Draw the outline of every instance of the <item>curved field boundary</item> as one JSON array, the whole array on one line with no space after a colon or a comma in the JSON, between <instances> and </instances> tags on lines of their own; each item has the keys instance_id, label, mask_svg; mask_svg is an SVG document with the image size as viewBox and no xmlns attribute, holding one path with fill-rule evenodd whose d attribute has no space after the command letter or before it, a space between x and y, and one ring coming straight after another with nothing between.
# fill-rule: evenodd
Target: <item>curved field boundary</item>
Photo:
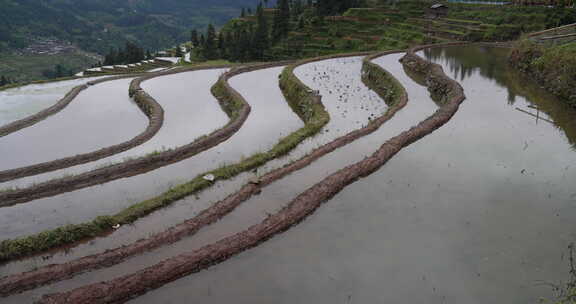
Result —
<instances>
[{"instance_id":1,"label":"curved field boundary","mask_svg":"<svg viewBox=\"0 0 576 304\"><path fill-rule=\"evenodd\" d=\"M91 81L86 84L77 86L73 88L62 98L55 104L37 113L2 126L0 126L0 138L14 132L18 131L24 128L35 124L47 118L48 117L57 113L66 107L81 92L86 89L91 85L95 85L103 82L138 76L142 74L132 74L128 75L114 76L108 78L104 78ZM46 81L44 82L36 82L18 85L2 87L2 90L33 84L39 84L52 82L56 81ZM83 78L87 77L76 77L72 78L65 78L57 81L71 80Z\"/></svg>"},{"instance_id":2,"label":"curved field boundary","mask_svg":"<svg viewBox=\"0 0 576 304\"><path fill-rule=\"evenodd\" d=\"M174 202L212 186L214 182L207 181L202 177L208 174L213 174L217 180L228 179L246 171L256 168L273 159L287 153L305 139L319 131L329 120L329 116L321 103L308 106L315 111L311 118L305 122L305 126L280 140L272 149L264 153L257 153L239 163L224 166L218 169L200 174L189 182L179 185L156 197L135 204L112 216L100 216L89 222L64 226L22 238L0 241L0 262L6 261L38 253L61 246L70 244L113 231L113 226L118 224L122 225L131 223L153 212ZM279 62L249 66L231 71L221 76L218 82L212 89L212 93L218 98L226 111L245 104L244 98L228 85L227 80L234 75L255 70L285 65L292 62ZM131 90L131 94L145 94L135 83ZM290 87L295 77L283 77ZM248 113L239 111L238 117L244 119ZM290 105L299 102L299 100L289 100ZM166 71L161 74L176 73L173 71ZM311 91L309 88L302 91ZM177 160L169 159L174 162ZM313 100L309 98L305 100Z\"/></svg>"},{"instance_id":3,"label":"curved field boundary","mask_svg":"<svg viewBox=\"0 0 576 304\"><path fill-rule=\"evenodd\" d=\"M403 64L408 68L427 72L427 82L431 91L436 92L443 91L446 95L446 103L431 116L414 127L390 139L369 157L334 173L296 197L290 204L277 213L243 231L201 248L169 259L140 271L111 280L81 287L68 292L45 295L38 303L121 303L182 277L209 267L257 245L298 223L351 183L376 171L403 148L431 133L449 121L465 98L462 87L455 81L447 77L440 66L429 62L414 54L415 49L411 49L403 59Z\"/></svg>"},{"instance_id":4,"label":"curved field boundary","mask_svg":"<svg viewBox=\"0 0 576 304\"><path fill-rule=\"evenodd\" d=\"M30 272L10 276L0 279L0 295L5 296L30 289L53 282L70 278L81 273L117 264L135 255L175 242L187 236L193 235L201 228L215 222L231 212L239 205L264 187L276 181L293 172L305 167L317 159L359 138L375 131L407 104L407 94L403 87L393 76L371 61L378 57L399 52L393 51L368 56L363 60L363 79L369 88L376 88L378 93L390 107L382 116L374 120L366 127L356 130L329 143L315 150L310 154L293 163L273 171L263 176L258 183L250 183L224 200L208 208L193 218L175 226L165 231L134 243L93 255L81 258L65 263L46 266ZM286 72L294 69L287 67Z\"/></svg>"},{"instance_id":5,"label":"curved field boundary","mask_svg":"<svg viewBox=\"0 0 576 304\"><path fill-rule=\"evenodd\" d=\"M107 147L91 152L28 166L9 170L0 171L0 182L4 182L15 179L39 174L83 164L113 155L125 151L142 144L149 140L159 131L163 124L164 120L164 110L153 98L134 98L137 105L148 118L149 122L147 128L135 137L129 140L119 144ZM67 105L82 91L91 86L106 82L140 75L141 74L128 76L120 76L96 80L89 82L85 85L78 86L74 88L55 106L62 107L59 111ZM35 115L42 115L43 111ZM64 101L66 104L59 104Z\"/></svg>"},{"instance_id":6,"label":"curved field boundary","mask_svg":"<svg viewBox=\"0 0 576 304\"><path fill-rule=\"evenodd\" d=\"M243 99L232 99L227 96L217 96L220 104L230 118L228 124L208 135L195 140L189 144L153 155L137 158L76 175L60 178L37 184L27 188L8 191L0 193L0 207L7 207L41 198L76 190L122 178L138 175L182 160L206 150L226 140L239 130L249 115L250 107ZM150 77L146 75L147 79L176 73L213 68L219 68L219 66L183 69L160 72ZM226 82L228 78L238 74L238 70L234 70L221 76L215 88L225 86L228 91L235 92ZM155 99L141 89L135 93L134 98L138 103L149 103Z\"/></svg>"},{"instance_id":7,"label":"curved field boundary","mask_svg":"<svg viewBox=\"0 0 576 304\"><path fill-rule=\"evenodd\" d=\"M0 244L0 262L3 262L39 253L62 246L71 244L114 231L112 227L117 224L123 225L131 223L147 215L176 201L203 190L214 184L202 178L207 174L213 174L217 180L223 180L231 178L241 173L255 168L274 158L286 154L307 136L311 136L314 129L319 130L318 124L314 124L315 127L304 127L284 138L269 151L265 153L258 153L239 163L228 165L218 169L200 174L189 182L181 184L158 196L135 204L111 216L100 216L89 222L64 226L25 237L14 239L3 240ZM298 83L305 87L299 92L308 92L305 100L313 100L310 89L300 82L294 75L288 77L284 77L280 80L286 82L285 86L293 86ZM301 64L333 58L360 56L367 53L362 52L321 57L300 62ZM322 106L309 107L319 111L309 120L328 122L329 117ZM221 88L217 85L212 89L213 94L225 94L227 83L221 78ZM286 89L283 92L291 106L299 102L297 95L290 95ZM290 62L268 64L265 68L290 64ZM139 90L137 86L133 86L133 93ZM252 71L258 68L253 66Z\"/></svg>"},{"instance_id":8,"label":"curved field boundary","mask_svg":"<svg viewBox=\"0 0 576 304\"><path fill-rule=\"evenodd\" d=\"M545 34L550 33L551 33L562 30L567 29L572 27L576 28L576 23L572 23L574 24L570 24L558 27L548 29L541 31L531 33L527 34L527 37L531 38Z\"/></svg>"},{"instance_id":9,"label":"curved field boundary","mask_svg":"<svg viewBox=\"0 0 576 304\"><path fill-rule=\"evenodd\" d=\"M0 138L14 132L18 131L26 127L33 125L46 118L60 111L64 108L83 90L87 88L86 85L80 85L73 88L59 101L54 105L28 117L0 126ZM126 71L117 71L94 74L89 74L81 76L73 76L47 80L32 81L23 83L11 84L0 87L0 91L21 87L29 85L52 83L56 82L94 77L110 75L119 75L108 78L98 79L89 83L97 84L104 81L111 80L115 80L124 78L135 77L148 74L137 70L128 70ZM70 97L69 95L74 95Z\"/></svg>"}]
</instances>

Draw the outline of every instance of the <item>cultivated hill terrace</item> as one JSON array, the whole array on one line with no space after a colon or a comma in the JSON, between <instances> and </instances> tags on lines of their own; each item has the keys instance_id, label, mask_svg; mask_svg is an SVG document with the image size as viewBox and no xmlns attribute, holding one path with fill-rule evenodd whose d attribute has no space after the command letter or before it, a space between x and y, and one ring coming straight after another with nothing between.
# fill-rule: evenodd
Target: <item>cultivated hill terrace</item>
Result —
<instances>
[{"instance_id":1,"label":"cultivated hill terrace","mask_svg":"<svg viewBox=\"0 0 576 304\"><path fill-rule=\"evenodd\" d=\"M116 32L102 43L122 42L101 52L97 61L73 77L66 64L57 64L48 80L29 82L11 75L0 78L0 296L2 303L285 303L539 303L575 304L576 269L574 265L576 153L576 109L574 103L576 16L571 2L475 4L413 1L280 0L240 5L204 6L194 1L46 1L37 7L52 12L68 12L85 26L98 28L97 19L117 24ZM184 29L186 33L153 50L146 43L165 27ZM83 34L72 30L18 55L26 58ZM26 1L6 1L12 14L32 4ZM29 24L36 12L10 17ZM207 17L224 12L231 17L220 22ZM128 24L120 30L114 11ZM156 28L144 39L145 28ZM77 39L69 47L82 48Z\"/></svg>"}]
</instances>

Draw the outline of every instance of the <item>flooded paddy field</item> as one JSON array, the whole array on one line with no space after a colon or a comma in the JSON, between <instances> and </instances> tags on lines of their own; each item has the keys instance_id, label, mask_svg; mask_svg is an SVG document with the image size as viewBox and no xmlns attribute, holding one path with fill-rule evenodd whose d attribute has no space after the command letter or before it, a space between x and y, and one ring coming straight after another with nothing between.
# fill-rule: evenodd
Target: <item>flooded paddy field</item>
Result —
<instances>
[{"instance_id":1,"label":"flooded paddy field","mask_svg":"<svg viewBox=\"0 0 576 304\"><path fill-rule=\"evenodd\" d=\"M161 128L155 136L143 144L124 152L89 163L7 182L0 183L0 187L9 188L23 188L34 184L69 175L75 175L109 165L117 163L133 158L141 157L152 153L156 153L188 144L200 136L208 134L226 124L229 119L207 89L226 70L222 69L195 71L175 74L156 78L143 82L142 88L152 96L162 107L164 111L164 122ZM197 78L205 78L198 82Z\"/></svg>"},{"instance_id":2,"label":"flooded paddy field","mask_svg":"<svg viewBox=\"0 0 576 304\"><path fill-rule=\"evenodd\" d=\"M337 150L329 160L322 159L302 172L289 177L288 182L283 180L264 189L261 195L245 203L231 214L199 234L173 245L137 257L115 267L80 276L71 281L59 283L46 288L64 290L107 277L111 278L122 273L128 273L176 254L181 251L196 248L243 229L250 225L260 222L269 213L273 213L290 199L292 195L303 190L313 182L322 178L333 171L335 167L342 166L362 158L366 154L372 153L372 147L362 143L350 149ZM194 215L198 208L193 206L221 196L223 188L219 188L220 193L203 193L197 198L186 199L174 206L156 213L138 222L134 226L125 228L129 231L136 229L141 236L143 230L148 232L151 226L167 226L161 223L177 223ZM420 102L406 108L406 112L397 113L404 119L394 118L373 135L383 141L399 131L416 123L430 114L436 109L436 105L428 98L426 88L415 86L419 91ZM359 60L339 60L345 67L328 74L336 81L347 79L361 88L352 90L366 94L375 94L366 89L359 81L360 77ZM361 111L361 108L370 106L370 101L378 102L377 106L386 109L385 103L377 96L371 99L353 96L355 98L345 99L353 106L345 110L356 115L352 109L356 108L361 113L370 113L362 118L364 125L374 112ZM113 240L105 239L96 240L94 246L84 246L73 250L72 256L98 252L100 246L111 243L117 246L125 242L116 243L118 238L126 240L126 237L135 232L119 233ZM330 94L327 87L322 100L333 117L340 112L333 110L340 106L338 94ZM341 114L341 120L338 126L338 119L331 120L332 125L343 131L339 136L361 127L362 123L357 126L346 129L347 124L354 126L355 122L346 121ZM386 57L386 64L401 73L402 69L398 60L402 55L391 55ZM312 77L303 80L310 88L317 89ZM25 264L29 266L33 263L29 261L7 265L18 268ZM69 255L65 257L59 256L54 257L51 263L69 259ZM335 72L350 72L341 77ZM313 69L318 67L305 65L302 69L308 68ZM40 294L44 291L40 289L31 293ZM232 181L231 185L237 186L239 184ZM317 65L322 66L326 62L321 62ZM335 137L323 139L329 141ZM376 112L376 116L383 114ZM249 96L245 95L249 101Z\"/></svg>"},{"instance_id":3,"label":"flooded paddy field","mask_svg":"<svg viewBox=\"0 0 576 304\"><path fill-rule=\"evenodd\" d=\"M205 303L310 303L536 303L542 298L553 299L552 285L568 279L568 246L575 240L576 191L573 186L576 175L576 110L569 108L506 66L506 50L486 47L451 47L426 50L419 55L442 65L447 74L461 83L468 98L450 122L428 136L404 149L377 172L347 187L300 224L252 249L208 269L168 284L135 299L130 303L179 303L186 298ZM229 81L252 105L252 113L241 130L226 142L187 160L144 174L18 206L0 209L0 234L12 237L33 233L71 221L83 222L99 214L109 214L140 200L155 195L204 171L269 148L280 138L301 127L302 123L289 108L278 87L279 67L239 75ZM295 73L306 85L319 92L331 118L320 134L305 141L285 157L273 160L257 170L242 174L228 181L219 181L212 188L177 202L111 234L54 254L25 259L0 266L0 276L21 272L54 263L60 263L132 242L191 218L254 178L301 157L317 147L363 126L387 110L386 104L360 82L361 58L343 58L312 63L296 68ZM59 292L128 274L182 253L191 251L236 233L260 222L278 211L305 190L339 169L362 160L387 140L430 116L439 106L430 96L419 75L407 74L398 60L403 54L382 56L374 61L393 74L408 91L409 103L378 130L347 145L270 185L219 221L178 242L140 255L112 267L83 274L72 279L3 299L3 303L31 302L46 293ZM151 82L147 90L160 101L153 91L160 88Z\"/></svg>"},{"instance_id":4,"label":"flooded paddy field","mask_svg":"<svg viewBox=\"0 0 576 304\"><path fill-rule=\"evenodd\" d=\"M88 82L103 77L90 77L86 78L40 84L32 84L0 91L0 126L2 126L36 113L57 103L60 98L64 97L66 93L76 86L84 84Z\"/></svg>"},{"instance_id":5,"label":"flooded paddy field","mask_svg":"<svg viewBox=\"0 0 576 304\"><path fill-rule=\"evenodd\" d=\"M90 87L79 94L68 106L58 113L22 130L0 138L0 170L12 169L93 151L129 140L147 128L148 118L129 97L126 88L132 79L121 79L106 82Z\"/></svg>"},{"instance_id":6,"label":"flooded paddy field","mask_svg":"<svg viewBox=\"0 0 576 304\"><path fill-rule=\"evenodd\" d=\"M172 283L131 302L136 303L178 303L177 299L189 297L204 303L219 303L232 300L236 303L283 303L306 302L339 303L389 303L404 302L427 303L536 303L540 297L553 298L552 289L545 283L558 283L568 278L567 246L575 239L576 194L573 186L576 175L572 130L562 128L567 124L547 122L517 110L535 107L541 109L540 117L553 122L563 119L546 113L540 103L555 104L574 119L576 112L553 100L537 100L523 89L538 91L536 84L525 82L519 87L507 74L507 69L495 69L505 58L501 50L473 48L461 51L457 49L435 50L427 55L444 66L450 76L456 67L468 70L460 80L469 98L450 123L402 151L378 172L348 187L301 224L253 249L207 270ZM407 87L409 95L413 96L412 87Z\"/></svg>"},{"instance_id":7,"label":"flooded paddy field","mask_svg":"<svg viewBox=\"0 0 576 304\"><path fill-rule=\"evenodd\" d=\"M2 234L8 237L19 237L72 222L82 222L90 220L99 215L114 213L136 203L167 191L170 187L183 183L208 170L216 168L223 164L236 162L256 152L267 149L273 145L282 137L299 128L302 124L298 117L291 111L278 88L277 79L281 69L277 68L238 75L230 80L231 85L237 88L249 101L252 107L252 112L242 128L229 140L211 149L186 160L143 174L110 182L105 184L31 202L23 205L0 209L1 227ZM211 94L209 88L218 79L218 73L211 72L212 79L204 76L194 78L194 80L205 84L202 91L194 92L194 101L202 104L213 103L218 107L217 101ZM34 222L23 222L14 218L22 216L33 218ZM255 80L267 90L261 91L253 86ZM193 140L198 136L194 134L189 141ZM195 124L193 118L189 124ZM244 83L247 89L243 89Z\"/></svg>"}]
</instances>

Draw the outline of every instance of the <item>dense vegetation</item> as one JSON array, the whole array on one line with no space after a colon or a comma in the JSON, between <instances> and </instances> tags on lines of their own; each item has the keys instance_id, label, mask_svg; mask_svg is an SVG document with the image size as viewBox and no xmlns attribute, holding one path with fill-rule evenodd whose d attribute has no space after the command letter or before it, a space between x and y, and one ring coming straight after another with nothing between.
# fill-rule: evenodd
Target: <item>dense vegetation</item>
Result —
<instances>
[{"instance_id":1,"label":"dense vegetation","mask_svg":"<svg viewBox=\"0 0 576 304\"><path fill-rule=\"evenodd\" d=\"M111 47L122 46L128 37L146 48L155 49L163 48L186 38L186 29L192 27L202 27L210 22L221 25L232 17L237 15L241 7L255 3L251 0L213 0L209 2L197 0L137 0L133 1L117 0L48 0L44 1L26 0L0 0L0 49L9 47L20 48L30 44L34 36L52 37L73 42L85 50L103 53Z\"/></svg>"},{"instance_id":2,"label":"dense vegetation","mask_svg":"<svg viewBox=\"0 0 576 304\"><path fill-rule=\"evenodd\" d=\"M0 78L0 87L7 85L12 83L11 79L3 75Z\"/></svg>"},{"instance_id":3,"label":"dense vegetation","mask_svg":"<svg viewBox=\"0 0 576 304\"><path fill-rule=\"evenodd\" d=\"M36 69L24 65L24 58L6 55L0 59L0 74L18 78L24 72L35 69L35 75L46 77L46 70L55 71L54 67L60 65L69 70L92 66L101 61L106 65L133 63L148 56L121 48L129 41L139 48L152 51L172 46L179 42L190 40L193 62L222 59L234 62L265 61L312 57L345 52L399 49L419 44L460 40L473 41L507 41L516 39L523 33L576 22L575 9L520 6L480 5L448 3L448 15L438 18L427 18L430 2L408 0L399 2L382 0L263 0L219 0L202 4L198 1L168 0L136 0L132 1L106 0L91 1L51 0L39 2L28 0L0 0L3 9L0 13L0 25L0 39L0 49L22 47L29 43L33 35L54 37L73 42L84 50L107 54L104 60L81 53L67 54L85 60L55 61L56 57L44 57L44 67ZM169 53L179 57L184 55L179 47ZM26 59L34 57L37 65L42 55L26 55Z\"/></svg>"},{"instance_id":4,"label":"dense vegetation","mask_svg":"<svg viewBox=\"0 0 576 304\"><path fill-rule=\"evenodd\" d=\"M105 57L103 64L107 65L130 64L139 62L146 59L149 59L151 56L150 52L145 52L143 48L131 42L127 42L124 49L118 49L112 48L109 52Z\"/></svg>"},{"instance_id":5,"label":"dense vegetation","mask_svg":"<svg viewBox=\"0 0 576 304\"><path fill-rule=\"evenodd\" d=\"M0 75L6 75L16 80L21 81L43 78L43 71L53 70L58 63L66 68L77 72L98 62L101 58L92 53L103 55L112 48L121 48L128 41L138 44L145 49L158 50L166 48L188 39L189 28L201 28L210 23L220 26L233 17L239 14L241 7L254 5L255 0L213 0L209 1L197 0L96 0L0 0ZM42 39L58 40L59 44L70 43L76 49L49 55L41 52L31 52L24 49L34 47ZM69 61L61 57L74 58Z\"/></svg>"},{"instance_id":6,"label":"dense vegetation","mask_svg":"<svg viewBox=\"0 0 576 304\"><path fill-rule=\"evenodd\" d=\"M75 71L64 66L60 64L58 64L52 69L47 69L42 72L42 74L45 78L52 79L67 77L71 76L75 74Z\"/></svg>"},{"instance_id":7,"label":"dense vegetation","mask_svg":"<svg viewBox=\"0 0 576 304\"><path fill-rule=\"evenodd\" d=\"M248 15L253 9L243 10L240 17L227 23L217 36L211 24L205 34L199 34L196 30L192 30L191 41L195 50L194 55L197 60L221 58L233 61L276 60L284 57L289 58L302 57L304 56L279 56L273 52L273 48L285 43L292 31L304 28L306 23L316 20L321 20L327 16L340 14L351 8L364 5L364 1L358 0L325 0L321 1L287 0L278 0L275 9L266 9L266 3L260 2L256 7L254 15Z\"/></svg>"},{"instance_id":8,"label":"dense vegetation","mask_svg":"<svg viewBox=\"0 0 576 304\"><path fill-rule=\"evenodd\" d=\"M530 40L526 39L517 43L510 56L510 60L511 64L540 81L548 90L564 99L571 105L576 107L576 69L576 42L569 43L561 45L547 47Z\"/></svg>"},{"instance_id":9,"label":"dense vegetation","mask_svg":"<svg viewBox=\"0 0 576 304\"><path fill-rule=\"evenodd\" d=\"M418 44L451 41L507 41L516 39L523 33L576 22L575 9L538 7L490 5L478 5L450 3L447 15L439 18L427 18L430 3L421 1L404 1L395 3L381 0L362 1L354 0L325 0L316 2L299 0L282 0L271 10L264 3L253 9L243 10L240 16L227 23L218 34L192 32L192 43L195 48L193 59L200 60L221 58L232 61L275 60L318 56L337 53L359 51L399 49ZM204 42L210 34L214 40L207 47Z\"/></svg>"}]
</instances>

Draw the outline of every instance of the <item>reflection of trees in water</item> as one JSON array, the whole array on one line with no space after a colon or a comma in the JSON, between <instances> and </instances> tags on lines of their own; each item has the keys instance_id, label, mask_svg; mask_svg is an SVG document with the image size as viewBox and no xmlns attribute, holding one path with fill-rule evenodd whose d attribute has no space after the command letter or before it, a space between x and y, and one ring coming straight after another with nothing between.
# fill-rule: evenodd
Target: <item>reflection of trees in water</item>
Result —
<instances>
[{"instance_id":1,"label":"reflection of trees in water","mask_svg":"<svg viewBox=\"0 0 576 304\"><path fill-rule=\"evenodd\" d=\"M548 115L554 122L554 126L560 130L565 136L576 151L576 109L572 108L554 96L542 89L533 81L514 69L507 67L507 49L487 47L447 47L448 48L425 49L424 54L430 60L448 67L453 77L462 81L477 73L484 77L492 80L500 87L506 89L508 94L507 98L508 104L513 105L517 96L521 96L537 107L540 111Z\"/></svg>"},{"instance_id":2,"label":"reflection of trees in water","mask_svg":"<svg viewBox=\"0 0 576 304\"><path fill-rule=\"evenodd\" d=\"M515 92L518 96L522 96L539 110L549 116L553 121L556 128L564 134L574 150L576 151L576 110L568 105L557 97L538 86L533 80L529 79L524 75L518 71L513 69L508 69L505 75L508 85L508 91Z\"/></svg>"},{"instance_id":3,"label":"reflection of trees in water","mask_svg":"<svg viewBox=\"0 0 576 304\"><path fill-rule=\"evenodd\" d=\"M434 62L439 63L449 68L453 78L460 81L470 78L474 73L478 73L482 76L489 79L494 80L499 87L507 89L508 93L507 100L510 105L514 104L517 94L508 88L505 77L501 76L506 72L506 56L507 50L502 48L482 47L447 47L447 48L425 49L425 56L430 60Z\"/></svg>"},{"instance_id":4,"label":"reflection of trees in water","mask_svg":"<svg viewBox=\"0 0 576 304\"><path fill-rule=\"evenodd\" d=\"M425 53L426 57L434 62L441 63L449 68L454 78L462 81L470 77L476 72L485 77L494 80L502 87L506 87L504 79L502 79L498 76L505 70L506 62L506 55L507 50L501 48L485 47L448 47L444 48L425 49Z\"/></svg>"},{"instance_id":5,"label":"reflection of trees in water","mask_svg":"<svg viewBox=\"0 0 576 304\"><path fill-rule=\"evenodd\" d=\"M403 66L403 69L406 75L413 81L417 84L423 87L428 88L427 84L426 83L426 76L425 74L416 72L410 69L407 69L406 66ZM443 105L441 96L436 95L431 92L430 95L431 98L437 106L441 107Z\"/></svg>"}]
</instances>

